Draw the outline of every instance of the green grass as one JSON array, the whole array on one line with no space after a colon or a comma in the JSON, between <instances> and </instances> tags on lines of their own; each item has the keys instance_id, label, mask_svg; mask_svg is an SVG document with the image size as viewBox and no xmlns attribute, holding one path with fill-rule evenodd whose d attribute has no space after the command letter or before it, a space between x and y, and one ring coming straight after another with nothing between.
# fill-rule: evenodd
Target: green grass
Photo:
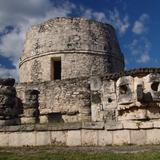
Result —
<instances>
[{"instance_id":1,"label":"green grass","mask_svg":"<svg viewBox=\"0 0 160 160\"><path fill-rule=\"evenodd\" d=\"M34 153L25 151L24 153L22 152L16 152L10 151L12 152L6 151L8 152L2 151L0 153L0 160L160 160L160 152L148 152L130 153L97 153L91 152L87 153L83 152L84 153L76 152L63 152L59 153L55 152L55 153L45 151L37 152L37 151Z\"/></svg>"}]
</instances>

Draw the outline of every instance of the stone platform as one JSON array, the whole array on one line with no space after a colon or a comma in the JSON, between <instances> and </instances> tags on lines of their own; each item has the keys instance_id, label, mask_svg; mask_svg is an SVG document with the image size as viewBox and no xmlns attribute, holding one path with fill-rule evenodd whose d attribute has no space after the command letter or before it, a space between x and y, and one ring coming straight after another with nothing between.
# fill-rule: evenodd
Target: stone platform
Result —
<instances>
[{"instance_id":1,"label":"stone platform","mask_svg":"<svg viewBox=\"0 0 160 160\"><path fill-rule=\"evenodd\" d=\"M160 127L159 122L142 123L142 124L133 126L133 124L119 123L118 125L110 124L106 124L102 122L85 122L81 123L79 122L77 123L55 124L41 125L43 124L31 125L4 126L0 128L0 146L42 146L46 145L65 146L96 146L119 145L129 145L133 144L137 145L154 144L160 144Z\"/></svg>"}]
</instances>

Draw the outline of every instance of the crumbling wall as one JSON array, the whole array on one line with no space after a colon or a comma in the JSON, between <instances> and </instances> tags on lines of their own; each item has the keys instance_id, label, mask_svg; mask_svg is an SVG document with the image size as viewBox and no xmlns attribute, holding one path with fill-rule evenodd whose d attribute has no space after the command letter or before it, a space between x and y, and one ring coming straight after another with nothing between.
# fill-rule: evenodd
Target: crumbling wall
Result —
<instances>
[{"instance_id":1,"label":"crumbling wall","mask_svg":"<svg viewBox=\"0 0 160 160\"><path fill-rule=\"evenodd\" d=\"M17 94L20 99L22 99L22 102L25 103L25 91L30 89L34 89L39 91L39 109L41 118L42 121L46 121L47 116L52 118L52 115L54 119L54 116L59 116L59 119L63 121L79 121L87 119L88 121L90 118L90 111L91 113L90 104L90 86L88 82L88 79L82 78L81 79L77 79L61 80L39 83L21 83L16 86Z\"/></svg>"}]
</instances>

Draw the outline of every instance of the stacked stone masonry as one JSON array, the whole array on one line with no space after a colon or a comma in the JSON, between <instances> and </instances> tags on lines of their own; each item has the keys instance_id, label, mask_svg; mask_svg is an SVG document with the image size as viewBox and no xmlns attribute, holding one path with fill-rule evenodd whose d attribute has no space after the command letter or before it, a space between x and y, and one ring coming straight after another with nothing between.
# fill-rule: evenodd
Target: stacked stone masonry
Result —
<instances>
[{"instance_id":1,"label":"stacked stone masonry","mask_svg":"<svg viewBox=\"0 0 160 160\"><path fill-rule=\"evenodd\" d=\"M80 18L56 18L56 19L48 21L39 25L32 26L27 32L25 44L23 53L20 60L20 82L45 81L52 80L52 62L57 59L61 60L61 69L62 67L61 75L62 79L71 78L75 78L79 77L88 76L95 73L101 75L105 73L118 72L123 71L124 65L123 55L122 55L115 33L114 28L110 25L97 22Z\"/></svg>"},{"instance_id":2,"label":"stacked stone masonry","mask_svg":"<svg viewBox=\"0 0 160 160\"><path fill-rule=\"evenodd\" d=\"M160 144L160 68L143 68L126 71L123 70L124 66L123 57L115 33L114 28L110 25L80 18L57 18L43 23L39 25L32 26L27 33L24 50L20 60L20 83L15 84L14 79L0 79L0 146L36 146L43 145L76 146L98 146L115 145L134 144L138 145L147 144Z\"/></svg>"}]
</instances>

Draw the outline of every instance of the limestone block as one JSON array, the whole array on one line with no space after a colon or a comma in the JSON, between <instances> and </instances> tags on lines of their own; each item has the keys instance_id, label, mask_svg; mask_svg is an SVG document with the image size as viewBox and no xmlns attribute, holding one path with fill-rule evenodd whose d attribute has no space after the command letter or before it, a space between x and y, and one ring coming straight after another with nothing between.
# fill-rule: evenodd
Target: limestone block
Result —
<instances>
[{"instance_id":1,"label":"limestone block","mask_svg":"<svg viewBox=\"0 0 160 160\"><path fill-rule=\"evenodd\" d=\"M147 139L146 134L146 130L131 130L131 144L142 145L146 144L146 137Z\"/></svg>"},{"instance_id":2,"label":"limestone block","mask_svg":"<svg viewBox=\"0 0 160 160\"><path fill-rule=\"evenodd\" d=\"M82 130L82 145L85 146L97 146L98 144L98 131L96 130Z\"/></svg>"},{"instance_id":3,"label":"limestone block","mask_svg":"<svg viewBox=\"0 0 160 160\"><path fill-rule=\"evenodd\" d=\"M36 133L34 132L21 132L20 136L21 138L20 145L23 146L35 146L36 142Z\"/></svg>"},{"instance_id":4,"label":"limestone block","mask_svg":"<svg viewBox=\"0 0 160 160\"><path fill-rule=\"evenodd\" d=\"M42 123L48 123L48 117L45 115L39 117L40 123L44 124Z\"/></svg>"},{"instance_id":5,"label":"limestone block","mask_svg":"<svg viewBox=\"0 0 160 160\"><path fill-rule=\"evenodd\" d=\"M100 104L92 104L91 107L91 114L92 118L91 116L92 121L103 121L103 116L102 105Z\"/></svg>"},{"instance_id":6,"label":"limestone block","mask_svg":"<svg viewBox=\"0 0 160 160\"><path fill-rule=\"evenodd\" d=\"M121 145L130 144L130 130L115 130L117 131L113 131L113 145Z\"/></svg>"},{"instance_id":7,"label":"limestone block","mask_svg":"<svg viewBox=\"0 0 160 160\"><path fill-rule=\"evenodd\" d=\"M46 131L44 132L36 132L36 146L45 145L50 145L51 143L51 134L48 130L48 132Z\"/></svg>"},{"instance_id":8,"label":"limestone block","mask_svg":"<svg viewBox=\"0 0 160 160\"><path fill-rule=\"evenodd\" d=\"M123 123L123 128L126 129L138 129L139 127L138 123L135 121L125 121L121 122Z\"/></svg>"},{"instance_id":9,"label":"limestone block","mask_svg":"<svg viewBox=\"0 0 160 160\"><path fill-rule=\"evenodd\" d=\"M10 145L9 144L9 134L5 132L4 134L4 132L0 132L0 146L2 147Z\"/></svg>"},{"instance_id":10,"label":"limestone block","mask_svg":"<svg viewBox=\"0 0 160 160\"><path fill-rule=\"evenodd\" d=\"M21 146L21 133L19 132L11 132L13 133L9 133L9 146L13 146L16 147Z\"/></svg>"},{"instance_id":11,"label":"limestone block","mask_svg":"<svg viewBox=\"0 0 160 160\"><path fill-rule=\"evenodd\" d=\"M160 128L160 120L155 121L153 122L154 128Z\"/></svg>"},{"instance_id":12,"label":"limestone block","mask_svg":"<svg viewBox=\"0 0 160 160\"><path fill-rule=\"evenodd\" d=\"M65 131L54 131L52 132L51 133L51 144L54 145L58 146L62 146L66 145L67 136L66 138L67 134L67 132Z\"/></svg>"},{"instance_id":13,"label":"limestone block","mask_svg":"<svg viewBox=\"0 0 160 160\"><path fill-rule=\"evenodd\" d=\"M36 123L36 117L21 117L21 124L27 124L28 123L29 124Z\"/></svg>"},{"instance_id":14,"label":"limestone block","mask_svg":"<svg viewBox=\"0 0 160 160\"><path fill-rule=\"evenodd\" d=\"M144 129L149 129L153 128L154 125L153 122L142 122L139 127L139 128Z\"/></svg>"},{"instance_id":15,"label":"limestone block","mask_svg":"<svg viewBox=\"0 0 160 160\"><path fill-rule=\"evenodd\" d=\"M120 122L110 122L105 124L105 129L110 130L118 130L123 129L123 124Z\"/></svg>"},{"instance_id":16,"label":"limestone block","mask_svg":"<svg viewBox=\"0 0 160 160\"><path fill-rule=\"evenodd\" d=\"M81 131L79 130L71 131L71 130L67 132L67 138L66 145L69 146L81 146Z\"/></svg>"},{"instance_id":17,"label":"limestone block","mask_svg":"<svg viewBox=\"0 0 160 160\"><path fill-rule=\"evenodd\" d=\"M103 129L104 127L104 122L82 122L82 128L85 129Z\"/></svg>"},{"instance_id":18,"label":"limestone block","mask_svg":"<svg viewBox=\"0 0 160 160\"><path fill-rule=\"evenodd\" d=\"M103 130L99 130L98 133L98 146L101 146L112 145L112 131Z\"/></svg>"},{"instance_id":19,"label":"limestone block","mask_svg":"<svg viewBox=\"0 0 160 160\"><path fill-rule=\"evenodd\" d=\"M101 88L103 95L106 95L111 93L115 93L116 91L116 86L115 81L111 80L105 80L104 82L103 80L102 90Z\"/></svg>"},{"instance_id":20,"label":"limestone block","mask_svg":"<svg viewBox=\"0 0 160 160\"><path fill-rule=\"evenodd\" d=\"M160 144L160 129L149 129L151 130L146 130L147 136L147 144Z\"/></svg>"},{"instance_id":21,"label":"limestone block","mask_svg":"<svg viewBox=\"0 0 160 160\"><path fill-rule=\"evenodd\" d=\"M79 120L79 119L78 115L62 115L62 119L63 119L65 123L68 122L78 122Z\"/></svg>"}]
</instances>

